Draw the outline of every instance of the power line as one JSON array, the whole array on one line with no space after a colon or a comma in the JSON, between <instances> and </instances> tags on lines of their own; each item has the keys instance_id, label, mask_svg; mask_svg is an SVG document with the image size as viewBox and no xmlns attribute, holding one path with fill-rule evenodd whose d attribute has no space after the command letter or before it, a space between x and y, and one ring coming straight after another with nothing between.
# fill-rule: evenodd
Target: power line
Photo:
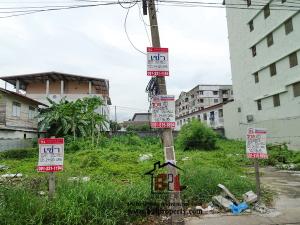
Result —
<instances>
[{"instance_id":1,"label":"power line","mask_svg":"<svg viewBox=\"0 0 300 225\"><path fill-rule=\"evenodd\" d=\"M127 9L126 15L124 21L124 28L126 36L128 40L134 49L139 52L145 55L147 55L147 54L136 47L131 40L127 31L127 20L129 12L131 8Z\"/></svg>"},{"instance_id":2,"label":"power line","mask_svg":"<svg viewBox=\"0 0 300 225\"><path fill-rule=\"evenodd\" d=\"M151 42L147 27L151 25L148 25L145 21L141 12L141 8L142 8L140 4L138 4L138 8L139 16L144 26L145 31L149 42L150 47L152 45Z\"/></svg>"}]
</instances>

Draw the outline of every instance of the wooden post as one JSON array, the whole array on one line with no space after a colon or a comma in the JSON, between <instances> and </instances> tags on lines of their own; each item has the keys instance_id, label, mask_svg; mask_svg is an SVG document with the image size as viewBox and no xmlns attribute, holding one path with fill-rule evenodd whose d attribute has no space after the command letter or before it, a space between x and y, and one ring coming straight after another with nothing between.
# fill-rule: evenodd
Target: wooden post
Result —
<instances>
[{"instance_id":1,"label":"wooden post","mask_svg":"<svg viewBox=\"0 0 300 225\"><path fill-rule=\"evenodd\" d=\"M259 203L261 194L260 183L259 167L259 163L257 158L255 158L254 161L255 172L256 182L256 188L257 200Z\"/></svg>"},{"instance_id":2,"label":"wooden post","mask_svg":"<svg viewBox=\"0 0 300 225\"><path fill-rule=\"evenodd\" d=\"M49 199L53 199L55 192L55 174L54 172L50 172L49 174L49 178L48 182L49 188L48 193ZM51 136L51 138L55 138L55 136Z\"/></svg>"},{"instance_id":3,"label":"wooden post","mask_svg":"<svg viewBox=\"0 0 300 225\"><path fill-rule=\"evenodd\" d=\"M49 175L49 196L48 194L49 198L49 199L53 199L55 192L55 174L54 172L50 172Z\"/></svg>"}]
</instances>

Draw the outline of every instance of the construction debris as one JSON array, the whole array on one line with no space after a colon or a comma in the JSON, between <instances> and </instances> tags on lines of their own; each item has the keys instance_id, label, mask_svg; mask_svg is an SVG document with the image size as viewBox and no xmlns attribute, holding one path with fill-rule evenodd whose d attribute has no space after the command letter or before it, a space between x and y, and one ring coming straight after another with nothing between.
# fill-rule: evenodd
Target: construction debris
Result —
<instances>
[{"instance_id":1,"label":"construction debris","mask_svg":"<svg viewBox=\"0 0 300 225\"><path fill-rule=\"evenodd\" d=\"M253 209L258 212L262 214L265 214L269 212L269 209L264 205L266 204L258 202L254 205Z\"/></svg>"},{"instance_id":2,"label":"construction debris","mask_svg":"<svg viewBox=\"0 0 300 225\"><path fill-rule=\"evenodd\" d=\"M23 176L22 173L17 173L15 174L5 174L1 175L1 178L21 178Z\"/></svg>"},{"instance_id":3,"label":"construction debris","mask_svg":"<svg viewBox=\"0 0 300 225\"><path fill-rule=\"evenodd\" d=\"M257 196L253 191L250 191L246 192L244 195L243 193L243 197L244 201L248 203L248 204L253 203L257 201Z\"/></svg>"},{"instance_id":4,"label":"construction debris","mask_svg":"<svg viewBox=\"0 0 300 225\"><path fill-rule=\"evenodd\" d=\"M138 161L140 162L149 160L154 156L150 153L148 154L140 154L139 157Z\"/></svg>"},{"instance_id":5,"label":"construction debris","mask_svg":"<svg viewBox=\"0 0 300 225\"><path fill-rule=\"evenodd\" d=\"M0 165L0 171L3 171L9 169L9 167L5 165Z\"/></svg>"},{"instance_id":6,"label":"construction debris","mask_svg":"<svg viewBox=\"0 0 300 225\"><path fill-rule=\"evenodd\" d=\"M226 197L228 196L229 198L233 200L234 203L238 204L240 203L235 197L224 185L220 184L218 184L218 187L222 189L224 195L222 196Z\"/></svg>"},{"instance_id":7,"label":"construction debris","mask_svg":"<svg viewBox=\"0 0 300 225\"><path fill-rule=\"evenodd\" d=\"M212 199L213 202L217 205L229 211L231 209L230 206L233 205L233 202L229 200L221 195L217 195L219 196L214 196Z\"/></svg>"}]
</instances>

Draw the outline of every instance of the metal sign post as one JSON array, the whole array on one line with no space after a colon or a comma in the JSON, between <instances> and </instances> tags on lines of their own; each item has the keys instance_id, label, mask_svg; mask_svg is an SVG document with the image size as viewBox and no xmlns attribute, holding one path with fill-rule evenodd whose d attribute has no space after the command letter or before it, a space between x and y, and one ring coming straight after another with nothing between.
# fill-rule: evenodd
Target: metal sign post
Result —
<instances>
[{"instance_id":1,"label":"metal sign post","mask_svg":"<svg viewBox=\"0 0 300 225\"><path fill-rule=\"evenodd\" d=\"M49 174L49 197L50 199L54 197L55 191L55 174L54 172L62 171L63 169L64 147L64 139L62 138L41 138L38 140L39 146L39 159L37 169L38 172L48 172Z\"/></svg>"},{"instance_id":2,"label":"metal sign post","mask_svg":"<svg viewBox=\"0 0 300 225\"><path fill-rule=\"evenodd\" d=\"M267 133L265 129L255 128L248 128L247 133L246 149L247 157L253 159L254 161L255 172L256 180L256 192L258 201L260 200L261 194L260 183L259 168L259 164L258 159L267 159L268 157L266 147L266 135Z\"/></svg>"}]
</instances>

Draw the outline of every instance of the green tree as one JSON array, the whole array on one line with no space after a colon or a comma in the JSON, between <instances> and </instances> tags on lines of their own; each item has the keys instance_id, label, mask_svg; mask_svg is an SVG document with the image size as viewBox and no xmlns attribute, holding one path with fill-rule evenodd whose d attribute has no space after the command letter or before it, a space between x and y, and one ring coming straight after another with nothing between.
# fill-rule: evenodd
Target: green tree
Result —
<instances>
[{"instance_id":1,"label":"green tree","mask_svg":"<svg viewBox=\"0 0 300 225\"><path fill-rule=\"evenodd\" d=\"M72 135L74 140L79 136L84 137L88 135L92 137L92 143L94 143L94 137L95 133L99 133L106 125L107 122L104 116L95 111L104 104L99 97L88 97L90 98L79 99L69 102L62 98L58 104L50 99L48 99L50 106L46 108L40 110L40 114L38 115L39 121L39 127L38 125L40 131L46 131L50 135Z\"/></svg>"},{"instance_id":2,"label":"green tree","mask_svg":"<svg viewBox=\"0 0 300 225\"><path fill-rule=\"evenodd\" d=\"M210 150L215 148L216 147L217 135L213 130L200 122L200 121L193 119L192 121L184 125L181 129L177 138L177 142L180 148L184 150L191 150L195 149Z\"/></svg>"}]
</instances>

